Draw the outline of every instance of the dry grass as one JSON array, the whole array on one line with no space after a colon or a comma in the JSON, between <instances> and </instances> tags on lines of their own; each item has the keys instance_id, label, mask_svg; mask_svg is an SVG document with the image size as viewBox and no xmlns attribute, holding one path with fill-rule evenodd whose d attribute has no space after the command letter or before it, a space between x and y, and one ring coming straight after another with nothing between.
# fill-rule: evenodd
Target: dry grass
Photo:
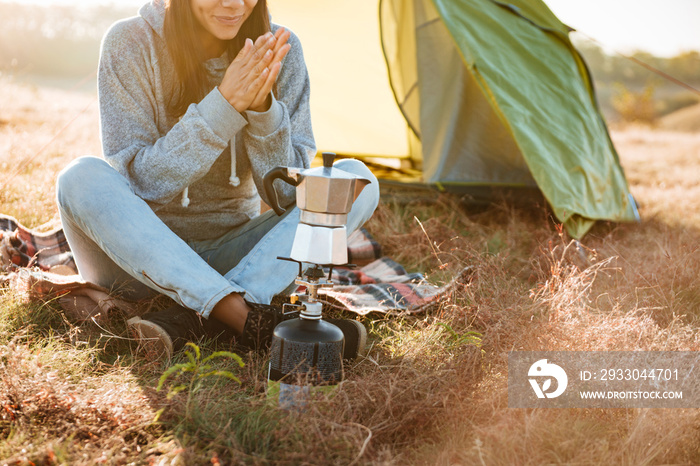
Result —
<instances>
[{"instance_id":1,"label":"dry grass","mask_svg":"<svg viewBox=\"0 0 700 466\"><path fill-rule=\"evenodd\" d=\"M697 410L593 409L516 410L507 408L507 353L514 350L699 350L698 322L700 254L700 192L700 134L656 132L632 128L613 134L644 220L640 225L599 225L584 239L582 252L560 231L543 205L520 210L505 202L480 211L469 211L456 199L442 195L436 202L383 203L368 226L387 254L438 283L447 282L468 265L474 273L426 315L367 319L373 343L369 355L349 368L347 380L332 397L319 399L305 413L283 413L269 406L264 399L266 357L245 354L246 366L236 372L243 385L208 378L195 392L182 393L170 399L154 388L164 367L148 365L133 355L134 346L125 337L123 319L115 315L104 328L69 323L55 303L26 305L10 292L0 293L0 456L7 464L127 464L230 464L234 463L345 464L688 464L700 462L700 421ZM26 87L4 81L0 87L0 159L2 175L13 175L18 162L34 153L90 102L91 96ZM76 155L99 152L94 105L0 193L1 210L34 227L54 218L53 181L57 172Z\"/></svg>"},{"instance_id":2,"label":"dry grass","mask_svg":"<svg viewBox=\"0 0 700 466\"><path fill-rule=\"evenodd\" d=\"M74 92L17 84L9 77L0 77L0 168L3 174L0 180L0 212L21 219L27 226L35 227L57 218L54 190L56 176L69 161L83 155L101 155L96 92Z\"/></svg>"}]
</instances>

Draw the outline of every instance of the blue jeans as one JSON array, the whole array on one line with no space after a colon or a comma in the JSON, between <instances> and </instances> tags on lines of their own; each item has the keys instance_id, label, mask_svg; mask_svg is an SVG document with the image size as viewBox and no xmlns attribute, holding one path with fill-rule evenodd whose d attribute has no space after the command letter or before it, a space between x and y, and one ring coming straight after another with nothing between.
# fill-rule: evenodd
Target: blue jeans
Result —
<instances>
[{"instance_id":1,"label":"blue jeans","mask_svg":"<svg viewBox=\"0 0 700 466\"><path fill-rule=\"evenodd\" d=\"M278 256L289 257L294 236L299 219L299 208L290 209L281 217L269 211L215 239L200 241L184 241L165 225L148 205L132 191L128 181L101 158L83 157L74 161L59 174L57 185L57 198L62 224L80 274L84 280L121 293L125 298L142 299L161 293L207 318L215 305L225 296L232 293L240 293L249 301L266 304L292 284L298 272L298 265L291 262L278 260ZM371 180L353 204L347 223L348 234L359 228L371 217L378 203L379 191L376 178L365 165L356 160L344 159L333 165Z\"/></svg>"}]
</instances>

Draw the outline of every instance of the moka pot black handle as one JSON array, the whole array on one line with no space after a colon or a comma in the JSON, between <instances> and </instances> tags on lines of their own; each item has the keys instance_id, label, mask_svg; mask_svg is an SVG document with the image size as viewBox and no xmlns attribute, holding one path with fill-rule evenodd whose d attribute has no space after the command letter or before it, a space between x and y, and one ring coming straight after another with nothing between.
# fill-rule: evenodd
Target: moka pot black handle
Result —
<instances>
[{"instance_id":1,"label":"moka pot black handle","mask_svg":"<svg viewBox=\"0 0 700 466\"><path fill-rule=\"evenodd\" d=\"M263 185L266 196L270 204L270 206L279 217L287 211L279 203L278 196L273 184L275 180L280 179L293 186L298 186L302 179L297 180L289 176L287 167L276 167L266 173L263 179Z\"/></svg>"}]
</instances>

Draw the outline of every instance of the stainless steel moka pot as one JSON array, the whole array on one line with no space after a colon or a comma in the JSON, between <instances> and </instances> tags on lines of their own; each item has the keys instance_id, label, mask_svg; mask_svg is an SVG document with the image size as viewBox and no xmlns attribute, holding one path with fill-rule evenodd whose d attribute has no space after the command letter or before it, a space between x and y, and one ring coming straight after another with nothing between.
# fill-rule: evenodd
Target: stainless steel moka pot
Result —
<instances>
[{"instance_id":1,"label":"stainless steel moka pot","mask_svg":"<svg viewBox=\"0 0 700 466\"><path fill-rule=\"evenodd\" d=\"M309 169L278 167L273 169L266 174L263 181L265 191L273 210L280 216L286 211L280 206L273 184L275 180L280 179L296 187L296 202L300 212L300 222L297 228L290 256L295 261L324 265L343 265L348 262L347 249L347 217L354 201L361 192L371 181L333 166L335 153L323 153L323 166Z\"/></svg>"},{"instance_id":2,"label":"stainless steel moka pot","mask_svg":"<svg viewBox=\"0 0 700 466\"><path fill-rule=\"evenodd\" d=\"M284 314L298 313L298 319L286 319L275 327L271 345L268 378L268 397L286 409L303 408L313 387L323 390L337 385L343 378L343 367L342 358L345 341L342 331L333 324L322 319L322 303L319 299L319 289L333 287L331 278L333 266L348 264L346 219L354 201L360 193L371 181L332 166L336 154L323 153L323 167L302 170L295 168L277 167L268 172L263 179L264 189L273 209L280 216L286 211L280 206L273 184L275 180L280 179L296 187L296 202L301 214L289 258L277 257L299 263L299 271L294 284L303 286L305 291L290 296L290 303L284 304ZM310 263L311 267L304 271L303 263ZM320 266L329 266L328 275Z\"/></svg>"}]
</instances>

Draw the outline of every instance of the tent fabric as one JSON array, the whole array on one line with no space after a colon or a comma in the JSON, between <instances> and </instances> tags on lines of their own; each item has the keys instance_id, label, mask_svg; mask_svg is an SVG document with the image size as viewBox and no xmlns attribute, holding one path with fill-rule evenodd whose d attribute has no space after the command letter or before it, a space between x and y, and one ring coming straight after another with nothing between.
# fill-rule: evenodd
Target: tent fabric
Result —
<instances>
[{"instance_id":1,"label":"tent fabric","mask_svg":"<svg viewBox=\"0 0 700 466\"><path fill-rule=\"evenodd\" d=\"M383 44L390 78L397 102L410 127L421 142L421 153L412 157L421 161L424 182L449 187L487 184L513 186L538 186L571 235L578 238L584 235L596 219L638 221L638 215L616 152L597 106L591 82L583 61L569 40L567 27L539 0L512 0L508 3L491 0L382 0L380 9Z\"/></svg>"},{"instance_id":2,"label":"tent fabric","mask_svg":"<svg viewBox=\"0 0 700 466\"><path fill-rule=\"evenodd\" d=\"M513 190L539 189L573 238L581 238L596 220L638 221L636 208L606 126L598 110L587 67L569 40L569 28L558 20L541 0L323 0L269 0L274 20L292 28L302 41L312 83L311 110L318 149L391 166L402 170L373 169L379 178L470 194L492 186Z\"/></svg>"}]
</instances>

